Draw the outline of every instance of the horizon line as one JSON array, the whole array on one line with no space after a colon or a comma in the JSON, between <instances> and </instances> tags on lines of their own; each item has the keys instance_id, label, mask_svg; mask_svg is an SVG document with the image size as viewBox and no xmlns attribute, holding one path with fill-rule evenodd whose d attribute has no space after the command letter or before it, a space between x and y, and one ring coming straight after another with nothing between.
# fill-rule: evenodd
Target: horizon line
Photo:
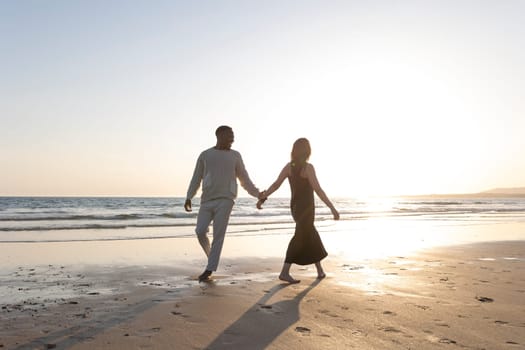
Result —
<instances>
[{"instance_id":1,"label":"horizon line","mask_svg":"<svg viewBox=\"0 0 525 350\"><path fill-rule=\"evenodd\" d=\"M335 199L340 198L360 198L367 197L371 198L388 197L440 197L447 196L451 197L464 196L485 196L489 197L502 196L510 196L514 197L519 196L525 196L525 187L517 187L515 188L501 188L488 190L479 192L463 193L434 193L412 194L360 194L343 196L335 195L331 196ZM48 194L42 195L6 195L0 194L0 198L187 198L183 195L120 195L108 194L100 195L96 194L92 195L87 194L77 195L52 195ZM236 199L249 198L255 198L251 196L242 195L237 197ZM280 196L275 198L290 198L290 196ZM509 192L512 190L517 191L515 190L520 188L521 192ZM201 196L196 196L192 199L199 199ZM495 192L495 190L501 190L501 192Z\"/></svg>"}]
</instances>

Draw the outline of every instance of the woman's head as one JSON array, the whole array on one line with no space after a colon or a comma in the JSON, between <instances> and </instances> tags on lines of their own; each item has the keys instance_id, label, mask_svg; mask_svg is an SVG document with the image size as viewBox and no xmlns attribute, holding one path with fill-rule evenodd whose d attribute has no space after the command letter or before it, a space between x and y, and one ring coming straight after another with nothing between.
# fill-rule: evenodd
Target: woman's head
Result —
<instances>
[{"instance_id":1,"label":"woman's head","mask_svg":"<svg viewBox=\"0 0 525 350\"><path fill-rule=\"evenodd\" d=\"M294 142L291 154L292 165L302 168L309 158L311 154L311 148L308 139L304 138L299 138Z\"/></svg>"}]
</instances>

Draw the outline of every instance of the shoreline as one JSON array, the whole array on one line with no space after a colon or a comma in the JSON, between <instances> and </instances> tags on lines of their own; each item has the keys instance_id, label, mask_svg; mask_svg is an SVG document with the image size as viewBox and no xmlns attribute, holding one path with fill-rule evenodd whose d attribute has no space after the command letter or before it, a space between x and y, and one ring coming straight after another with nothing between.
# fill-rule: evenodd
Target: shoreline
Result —
<instances>
[{"instance_id":1,"label":"shoreline","mask_svg":"<svg viewBox=\"0 0 525 350\"><path fill-rule=\"evenodd\" d=\"M162 349L300 348L311 349L353 348L362 349L404 349L409 348L438 349L451 347L516 349L525 345L525 323L522 318L525 311L525 241L485 242L427 248L412 253L381 258L349 259L338 255L330 256L322 262L329 277L316 281L314 266L292 266L292 274L303 281L295 286L281 283L277 278L282 262L281 254L274 253L259 257L251 254L282 243L264 236L251 243L259 246L254 251L246 252L246 243L254 237L229 237L227 250L212 283L199 283L195 280L204 261L194 238L174 247L165 244L146 246L131 241L120 254L112 248L95 244L87 250L86 242L79 243L70 256L59 256L71 246L53 248L57 263L35 264L42 256L30 260L23 266L14 266L10 273L3 268L1 285L11 287L10 293L20 298L1 305L0 347L7 349L44 348L69 349L136 349L147 347ZM80 264L94 249L99 249L101 264ZM128 261L110 260L106 253L127 255ZM165 247L156 258L144 259L148 253L160 248ZM137 250L143 250L138 264L130 263ZM167 252L181 255L166 261ZM40 250L50 249L53 244L46 243Z\"/></svg>"}]
</instances>

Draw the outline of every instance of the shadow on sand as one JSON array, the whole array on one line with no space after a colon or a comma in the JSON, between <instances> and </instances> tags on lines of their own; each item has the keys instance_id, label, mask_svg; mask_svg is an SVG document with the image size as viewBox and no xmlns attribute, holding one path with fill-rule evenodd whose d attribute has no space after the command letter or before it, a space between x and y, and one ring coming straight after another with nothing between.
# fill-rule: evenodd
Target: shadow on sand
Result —
<instances>
[{"instance_id":1,"label":"shadow on sand","mask_svg":"<svg viewBox=\"0 0 525 350\"><path fill-rule=\"evenodd\" d=\"M270 299L281 290L289 286L289 284L280 284L275 286L251 307L236 321L232 324L213 340L205 349L215 350L216 349L264 349L268 346L282 333L300 319L299 310L299 306L301 301L313 288L319 284L320 280L315 280L307 287L292 299L282 300L272 304L266 304ZM300 331L304 329L299 328Z\"/></svg>"}]
</instances>

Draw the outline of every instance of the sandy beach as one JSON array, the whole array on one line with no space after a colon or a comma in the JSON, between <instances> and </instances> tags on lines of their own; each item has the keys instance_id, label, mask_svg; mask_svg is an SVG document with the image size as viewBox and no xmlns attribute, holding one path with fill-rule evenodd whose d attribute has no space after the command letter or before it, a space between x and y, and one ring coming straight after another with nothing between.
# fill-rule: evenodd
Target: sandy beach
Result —
<instances>
[{"instance_id":1,"label":"sandy beach","mask_svg":"<svg viewBox=\"0 0 525 350\"><path fill-rule=\"evenodd\" d=\"M343 1L125 1L0 1L0 116L0 350L502 350L525 350L525 136L525 0L495 1ZM284 265L284 261L315 262L310 266ZM210 250L203 234L210 236Z\"/></svg>"},{"instance_id":2,"label":"sandy beach","mask_svg":"<svg viewBox=\"0 0 525 350\"><path fill-rule=\"evenodd\" d=\"M409 254L379 259L349 259L331 255L323 262L328 275L323 281L315 279L315 268L294 266L291 273L302 282L295 285L282 284L277 278L281 263L280 250L269 246L284 247L289 237L268 235L260 237L229 237L219 269L211 283L199 283L195 280L204 261L195 240L190 238L103 242L31 243L2 243L0 347L5 349L386 349L519 349L525 346L525 241L494 242L427 248ZM247 257L243 250L249 240L257 248Z\"/></svg>"}]
</instances>

